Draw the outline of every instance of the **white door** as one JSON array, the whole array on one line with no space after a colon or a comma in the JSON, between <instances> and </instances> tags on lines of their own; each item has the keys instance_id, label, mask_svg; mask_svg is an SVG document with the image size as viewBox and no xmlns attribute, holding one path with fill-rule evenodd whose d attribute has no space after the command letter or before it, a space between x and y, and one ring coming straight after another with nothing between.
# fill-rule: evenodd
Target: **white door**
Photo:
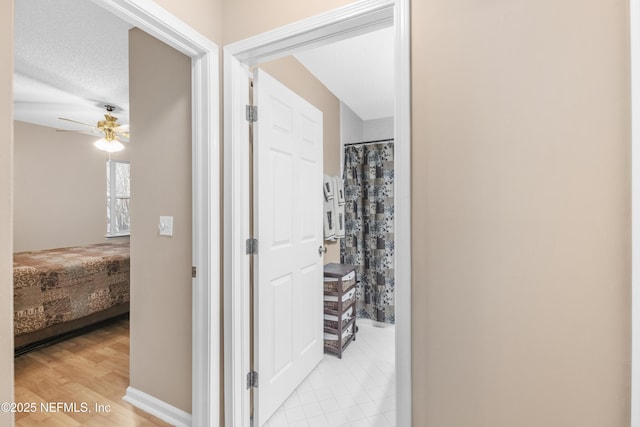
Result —
<instances>
[{"instance_id":1,"label":"white door","mask_svg":"<svg viewBox=\"0 0 640 427\"><path fill-rule=\"evenodd\" d=\"M258 426L262 426L320 361L323 355L323 319L322 310L323 288L323 259L318 250L323 245L322 213L323 207L322 179L323 175L322 124L322 113L310 104L263 71L257 70L254 79L254 102L258 107L258 120L254 127L254 210L258 252L256 259L254 324L255 364L259 378L256 407Z\"/></svg>"}]
</instances>

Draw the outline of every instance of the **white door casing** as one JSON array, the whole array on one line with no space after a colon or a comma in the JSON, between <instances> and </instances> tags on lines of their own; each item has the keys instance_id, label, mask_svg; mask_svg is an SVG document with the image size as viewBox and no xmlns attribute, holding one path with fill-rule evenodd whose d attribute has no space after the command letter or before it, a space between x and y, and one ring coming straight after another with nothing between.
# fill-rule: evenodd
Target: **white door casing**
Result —
<instances>
[{"instance_id":1,"label":"white door casing","mask_svg":"<svg viewBox=\"0 0 640 427\"><path fill-rule=\"evenodd\" d=\"M323 355L322 277L323 259L319 250L323 244L322 225L322 187L323 165L322 112L263 71L257 69L254 78L254 102L258 109L258 120L254 125L254 220L259 249L256 259L255 288L255 357L259 381L255 409L261 427L321 360Z\"/></svg>"},{"instance_id":2,"label":"white door casing","mask_svg":"<svg viewBox=\"0 0 640 427\"><path fill-rule=\"evenodd\" d=\"M631 228L632 248L631 316L631 384L630 423L631 427L640 427L640 0L630 0L629 5L630 26L629 34L630 38L631 110L631 184L632 224Z\"/></svg>"}]
</instances>

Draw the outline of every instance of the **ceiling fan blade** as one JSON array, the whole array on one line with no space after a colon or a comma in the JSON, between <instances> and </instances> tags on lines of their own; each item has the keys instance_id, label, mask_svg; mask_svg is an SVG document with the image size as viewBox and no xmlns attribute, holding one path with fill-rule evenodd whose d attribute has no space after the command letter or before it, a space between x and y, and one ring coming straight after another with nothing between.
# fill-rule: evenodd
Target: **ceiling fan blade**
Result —
<instances>
[{"instance_id":1,"label":"ceiling fan blade","mask_svg":"<svg viewBox=\"0 0 640 427\"><path fill-rule=\"evenodd\" d=\"M92 127L90 128L96 129L95 126L77 121L75 120L59 117L58 119L74 123L79 124L85 126Z\"/></svg>"},{"instance_id":2,"label":"ceiling fan blade","mask_svg":"<svg viewBox=\"0 0 640 427\"><path fill-rule=\"evenodd\" d=\"M101 134L103 133L98 130L72 130L56 129L56 132L69 133L76 133L94 136L98 136L103 135Z\"/></svg>"}]
</instances>

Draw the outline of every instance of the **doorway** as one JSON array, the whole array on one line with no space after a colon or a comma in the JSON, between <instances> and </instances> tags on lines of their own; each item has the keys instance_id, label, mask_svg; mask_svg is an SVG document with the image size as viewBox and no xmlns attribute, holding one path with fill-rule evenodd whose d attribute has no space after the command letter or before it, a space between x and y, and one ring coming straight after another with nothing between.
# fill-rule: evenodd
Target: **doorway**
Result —
<instances>
[{"instance_id":1,"label":"doorway","mask_svg":"<svg viewBox=\"0 0 640 427\"><path fill-rule=\"evenodd\" d=\"M396 44L396 102L395 106L396 128L395 132L397 165L396 184L396 257L396 281L403 284L398 286L397 305L396 367L397 379L398 425L411 425L410 282L410 117L408 1L371 1L358 3L243 41L225 47L225 163L227 167L225 171L225 251L228 255L225 262L225 306L232 309L225 312L225 383L226 421L228 425L249 426L249 398L244 382L249 368L249 273L244 241L249 236L248 197L249 182L248 145L245 140L248 136L248 126L244 119L245 104L248 99L248 67L270 59L281 57L310 46L326 43L394 24Z\"/></svg>"},{"instance_id":2,"label":"doorway","mask_svg":"<svg viewBox=\"0 0 640 427\"><path fill-rule=\"evenodd\" d=\"M191 157L192 177L192 210L193 228L189 231L192 235L192 263L196 272L192 281L192 395L192 414L186 414L143 393L128 393L130 403L177 425L215 425L219 419L218 395L219 373L219 289L218 285L219 269L218 261L219 257L219 182L217 169L219 164L218 83L218 50L216 45L154 3L135 0L96 0L96 4L189 57L192 83L191 89L192 153Z\"/></svg>"}]
</instances>

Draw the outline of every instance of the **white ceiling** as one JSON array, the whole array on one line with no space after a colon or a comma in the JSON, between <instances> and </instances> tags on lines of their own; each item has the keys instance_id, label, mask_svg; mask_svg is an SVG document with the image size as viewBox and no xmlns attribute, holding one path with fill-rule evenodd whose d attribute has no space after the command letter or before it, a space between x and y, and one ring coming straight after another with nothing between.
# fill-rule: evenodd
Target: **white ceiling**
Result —
<instances>
[{"instance_id":1,"label":"white ceiling","mask_svg":"<svg viewBox=\"0 0 640 427\"><path fill-rule=\"evenodd\" d=\"M59 116L94 125L105 112L104 104L111 104L117 107L114 114L122 124L128 123L128 31L131 26L90 1L66 0L20 0L15 2L14 112L14 119L61 129L79 129L83 127L59 120Z\"/></svg>"},{"instance_id":2,"label":"white ceiling","mask_svg":"<svg viewBox=\"0 0 640 427\"><path fill-rule=\"evenodd\" d=\"M394 116L394 29L390 27L293 55L332 92L335 96L343 102L363 120L370 120Z\"/></svg>"},{"instance_id":3,"label":"white ceiling","mask_svg":"<svg viewBox=\"0 0 640 427\"><path fill-rule=\"evenodd\" d=\"M57 119L63 117L93 125L105 114L104 104L117 106L114 114L123 125L129 123L128 74L128 31L132 26L90 1L66 0L20 0L15 2L14 119L60 129L79 129L83 127ZM388 28L297 54L296 58L333 93L364 120L393 116L393 30Z\"/></svg>"}]
</instances>

